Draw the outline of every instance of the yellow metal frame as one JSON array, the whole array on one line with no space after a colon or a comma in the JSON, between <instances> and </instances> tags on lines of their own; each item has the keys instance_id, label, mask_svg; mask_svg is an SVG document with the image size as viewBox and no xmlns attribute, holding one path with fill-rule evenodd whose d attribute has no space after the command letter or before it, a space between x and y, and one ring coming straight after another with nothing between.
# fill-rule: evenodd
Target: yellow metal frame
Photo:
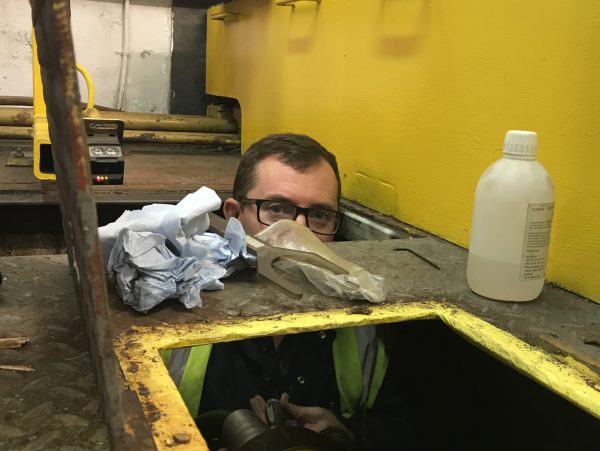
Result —
<instances>
[{"instance_id":1,"label":"yellow metal frame","mask_svg":"<svg viewBox=\"0 0 600 451\"><path fill-rule=\"evenodd\" d=\"M37 46L34 32L33 31L32 36L33 100L33 169L35 177L41 180L56 180L56 174L42 172L40 166L42 145L51 145L46 112L46 106L43 95L43 86L41 76L41 70L37 54ZM94 100L95 92L92 78L85 68L77 63L76 68L82 75L86 81L88 94L87 105L84 115L89 114L93 115L94 111Z\"/></svg>"},{"instance_id":2,"label":"yellow metal frame","mask_svg":"<svg viewBox=\"0 0 600 451\"><path fill-rule=\"evenodd\" d=\"M33 170L36 178L42 180L56 180L56 175L52 173L45 173L40 170L41 146L51 144L49 135L45 101L43 97L43 88L41 76L41 70L37 54L37 45L35 37L35 33L32 33L32 51L33 83L33 111L34 115L33 122Z\"/></svg>"},{"instance_id":3,"label":"yellow metal frame","mask_svg":"<svg viewBox=\"0 0 600 451\"><path fill-rule=\"evenodd\" d=\"M141 327L132 327L125 333L115 339L115 350L128 386L132 391L137 392L147 419L151 425L156 445L160 450L173 447L175 434L187 434L190 442L178 444L178 449L208 449L185 406L159 355L159 350L219 342L233 341L252 337L296 333L308 331L371 324L423 320L440 319L456 332L485 350L490 354L575 404L585 411L600 419L600 391L596 387L600 387L600 376L584 365L571 358L550 354L540 348L534 347L461 309L442 302L428 301L372 306L369 314L359 313L349 309L282 315L269 318L255 318L234 322L223 322L208 324Z\"/></svg>"}]
</instances>

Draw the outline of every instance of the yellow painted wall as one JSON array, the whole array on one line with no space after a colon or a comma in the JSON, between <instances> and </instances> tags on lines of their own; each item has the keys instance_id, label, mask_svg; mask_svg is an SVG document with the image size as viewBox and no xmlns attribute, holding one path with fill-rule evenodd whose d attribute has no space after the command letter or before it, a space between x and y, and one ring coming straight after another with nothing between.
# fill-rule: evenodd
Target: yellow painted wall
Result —
<instances>
[{"instance_id":1,"label":"yellow painted wall","mask_svg":"<svg viewBox=\"0 0 600 451\"><path fill-rule=\"evenodd\" d=\"M551 173L557 193L548 274L551 281L600 302L600 2L587 0L330 0L298 2L296 7L275 6L275 0L239 0L212 8L208 15L223 11L239 13L232 21L208 21L207 92L238 99L242 109L242 138L244 147L270 132L303 132L315 137L338 156L343 180L343 195L466 247L468 243L474 187L483 170L501 155L503 136L508 129L536 130L540 136L539 159Z\"/></svg>"}]
</instances>

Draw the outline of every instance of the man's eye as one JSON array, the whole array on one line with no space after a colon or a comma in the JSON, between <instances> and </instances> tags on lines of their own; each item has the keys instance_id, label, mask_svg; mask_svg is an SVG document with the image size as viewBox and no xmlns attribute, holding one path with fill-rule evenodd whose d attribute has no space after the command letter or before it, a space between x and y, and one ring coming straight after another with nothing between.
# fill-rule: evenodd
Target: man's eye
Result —
<instances>
[{"instance_id":1,"label":"man's eye","mask_svg":"<svg viewBox=\"0 0 600 451\"><path fill-rule=\"evenodd\" d=\"M270 203L265 206L265 207L267 211L269 214L280 215L287 215L291 214L292 208L288 205L281 203Z\"/></svg>"},{"instance_id":2,"label":"man's eye","mask_svg":"<svg viewBox=\"0 0 600 451\"><path fill-rule=\"evenodd\" d=\"M325 210L312 210L311 213L311 218L318 221L324 221L322 222L331 221L333 218L333 213L329 211Z\"/></svg>"},{"instance_id":3,"label":"man's eye","mask_svg":"<svg viewBox=\"0 0 600 451\"><path fill-rule=\"evenodd\" d=\"M272 204L267 207L270 212L274 213L278 213L282 212L283 209L281 205L276 204Z\"/></svg>"}]
</instances>

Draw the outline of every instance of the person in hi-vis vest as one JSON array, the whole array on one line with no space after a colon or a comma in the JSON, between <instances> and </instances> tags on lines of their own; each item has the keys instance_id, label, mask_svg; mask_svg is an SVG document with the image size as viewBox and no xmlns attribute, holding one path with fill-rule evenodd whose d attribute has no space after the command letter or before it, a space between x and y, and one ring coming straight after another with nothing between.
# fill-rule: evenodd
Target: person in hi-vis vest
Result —
<instances>
[{"instance_id":1,"label":"person in hi-vis vest","mask_svg":"<svg viewBox=\"0 0 600 451\"><path fill-rule=\"evenodd\" d=\"M289 335L257 338L167 351L163 356L168 363L169 370L193 418L200 418L210 412L251 408L259 417L264 417L265 399L279 398L286 414L308 428L323 434L333 431L344 436L343 449L411 449L411 424L404 409L403 398L394 382L386 348L375 325ZM223 210L226 218L237 217L248 235L253 235L280 219L291 219L309 228L324 242L331 241L340 224L341 215L338 211L341 192L341 183L335 156L313 139L305 135L282 134L268 136L252 145L243 155L235 179L232 197L224 201Z\"/></svg>"}]
</instances>

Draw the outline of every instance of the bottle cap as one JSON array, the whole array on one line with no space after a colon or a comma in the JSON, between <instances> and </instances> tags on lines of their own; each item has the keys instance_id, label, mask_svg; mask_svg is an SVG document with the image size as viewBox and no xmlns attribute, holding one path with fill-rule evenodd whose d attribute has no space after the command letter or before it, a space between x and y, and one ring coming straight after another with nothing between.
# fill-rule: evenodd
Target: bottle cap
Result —
<instances>
[{"instance_id":1,"label":"bottle cap","mask_svg":"<svg viewBox=\"0 0 600 451\"><path fill-rule=\"evenodd\" d=\"M516 130L509 130L506 134L504 142L503 153L506 155L535 158L537 151L538 137L536 132Z\"/></svg>"}]
</instances>

